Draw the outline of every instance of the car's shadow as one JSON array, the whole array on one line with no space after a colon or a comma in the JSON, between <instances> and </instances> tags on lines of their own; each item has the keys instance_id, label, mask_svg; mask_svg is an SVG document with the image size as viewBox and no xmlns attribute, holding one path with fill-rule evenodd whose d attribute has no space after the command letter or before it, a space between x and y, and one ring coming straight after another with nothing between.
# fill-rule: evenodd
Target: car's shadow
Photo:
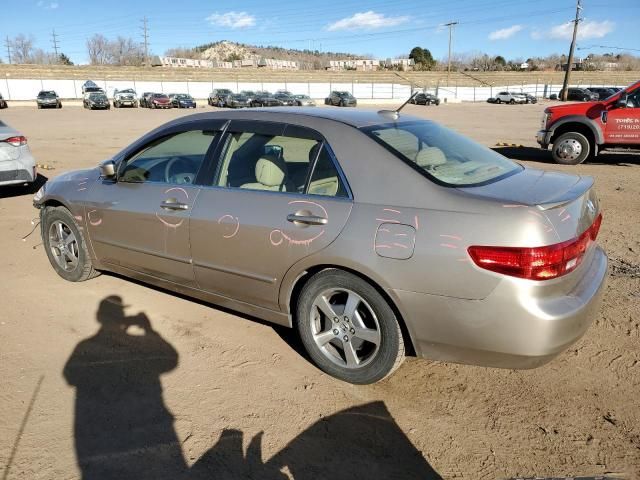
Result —
<instances>
[{"instance_id":1,"label":"car's shadow","mask_svg":"<svg viewBox=\"0 0 640 480\"><path fill-rule=\"evenodd\" d=\"M171 411L164 402L162 376L179 366L179 352L153 328L151 319L142 311L129 316L122 298L114 295L102 299L96 314L99 327L96 333L78 343L64 368L63 377L75 390L74 440L78 464L83 480L152 480L210 480L251 478L269 480L333 478L404 479L413 477L427 480L442 479L401 430L383 402L377 401L335 412L330 410L318 421L298 434L277 453L268 458L263 458L262 445L263 435L269 441L276 432L258 433L245 445L240 417L226 422L222 428L209 433L218 440L194 463L187 462L182 443L174 427L175 415L183 417L187 412ZM245 395L252 395L252 385L247 384ZM281 420L285 424L287 416L284 411Z\"/></svg>"},{"instance_id":2,"label":"car's shadow","mask_svg":"<svg viewBox=\"0 0 640 480\"><path fill-rule=\"evenodd\" d=\"M36 179L33 183L25 185L14 185L0 186L0 199L7 198L22 196L27 195L33 195L48 181L48 177L42 175L38 173Z\"/></svg>"},{"instance_id":3,"label":"car's shadow","mask_svg":"<svg viewBox=\"0 0 640 480\"><path fill-rule=\"evenodd\" d=\"M544 150L539 148L529 147L492 147L493 150L513 160L530 161L551 164L555 163L552 157L550 150ZM596 157L584 163L594 165L610 165L623 166L640 165L640 155L637 154L623 153L603 152Z\"/></svg>"}]
</instances>

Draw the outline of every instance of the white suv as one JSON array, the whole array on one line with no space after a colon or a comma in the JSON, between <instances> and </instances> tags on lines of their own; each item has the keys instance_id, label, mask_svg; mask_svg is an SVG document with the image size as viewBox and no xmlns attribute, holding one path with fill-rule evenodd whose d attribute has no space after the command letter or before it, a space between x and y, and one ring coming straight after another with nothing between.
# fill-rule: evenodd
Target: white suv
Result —
<instances>
[{"instance_id":1,"label":"white suv","mask_svg":"<svg viewBox=\"0 0 640 480\"><path fill-rule=\"evenodd\" d=\"M527 102L527 98L525 94L514 92L510 92L504 91L501 92L495 97L496 99L495 103L505 103L514 104L518 103L522 104Z\"/></svg>"}]
</instances>

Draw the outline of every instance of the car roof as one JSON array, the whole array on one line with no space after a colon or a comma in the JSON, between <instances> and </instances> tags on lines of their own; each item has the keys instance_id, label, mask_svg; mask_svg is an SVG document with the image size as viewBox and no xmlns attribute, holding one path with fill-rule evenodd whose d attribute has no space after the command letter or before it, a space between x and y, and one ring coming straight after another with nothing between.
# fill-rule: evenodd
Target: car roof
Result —
<instances>
[{"instance_id":1,"label":"car roof","mask_svg":"<svg viewBox=\"0 0 640 480\"><path fill-rule=\"evenodd\" d=\"M170 122L174 125L199 120L235 119L278 122L295 124L297 119L303 117L333 121L349 125L355 128L362 128L374 125L393 123L393 119L377 110L359 109L348 109L301 107L273 107L269 108L260 108L248 110L207 112L185 116ZM396 123L402 123L418 121L423 122L427 120L409 115L401 114Z\"/></svg>"}]
</instances>

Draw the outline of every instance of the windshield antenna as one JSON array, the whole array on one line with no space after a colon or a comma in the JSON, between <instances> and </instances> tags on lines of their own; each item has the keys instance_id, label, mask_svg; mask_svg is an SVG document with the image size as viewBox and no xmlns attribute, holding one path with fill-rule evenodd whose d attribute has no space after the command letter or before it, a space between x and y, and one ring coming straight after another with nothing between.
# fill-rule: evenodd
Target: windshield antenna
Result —
<instances>
[{"instance_id":1,"label":"windshield antenna","mask_svg":"<svg viewBox=\"0 0 640 480\"><path fill-rule=\"evenodd\" d=\"M411 94L411 95L400 107L395 110L382 110L378 111L378 114L391 118L396 121L399 117L400 111L421 91L417 90Z\"/></svg>"}]
</instances>

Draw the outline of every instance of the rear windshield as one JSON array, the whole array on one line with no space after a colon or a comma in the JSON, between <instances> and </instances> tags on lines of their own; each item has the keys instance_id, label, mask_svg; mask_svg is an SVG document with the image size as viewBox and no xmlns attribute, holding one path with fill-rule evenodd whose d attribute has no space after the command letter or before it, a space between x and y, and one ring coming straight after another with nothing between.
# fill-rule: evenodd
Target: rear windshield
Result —
<instances>
[{"instance_id":1,"label":"rear windshield","mask_svg":"<svg viewBox=\"0 0 640 480\"><path fill-rule=\"evenodd\" d=\"M377 125L361 129L369 136L424 175L438 183L450 186L477 186L493 182L518 172L524 168L488 148L437 124L427 121L412 122Z\"/></svg>"}]
</instances>

